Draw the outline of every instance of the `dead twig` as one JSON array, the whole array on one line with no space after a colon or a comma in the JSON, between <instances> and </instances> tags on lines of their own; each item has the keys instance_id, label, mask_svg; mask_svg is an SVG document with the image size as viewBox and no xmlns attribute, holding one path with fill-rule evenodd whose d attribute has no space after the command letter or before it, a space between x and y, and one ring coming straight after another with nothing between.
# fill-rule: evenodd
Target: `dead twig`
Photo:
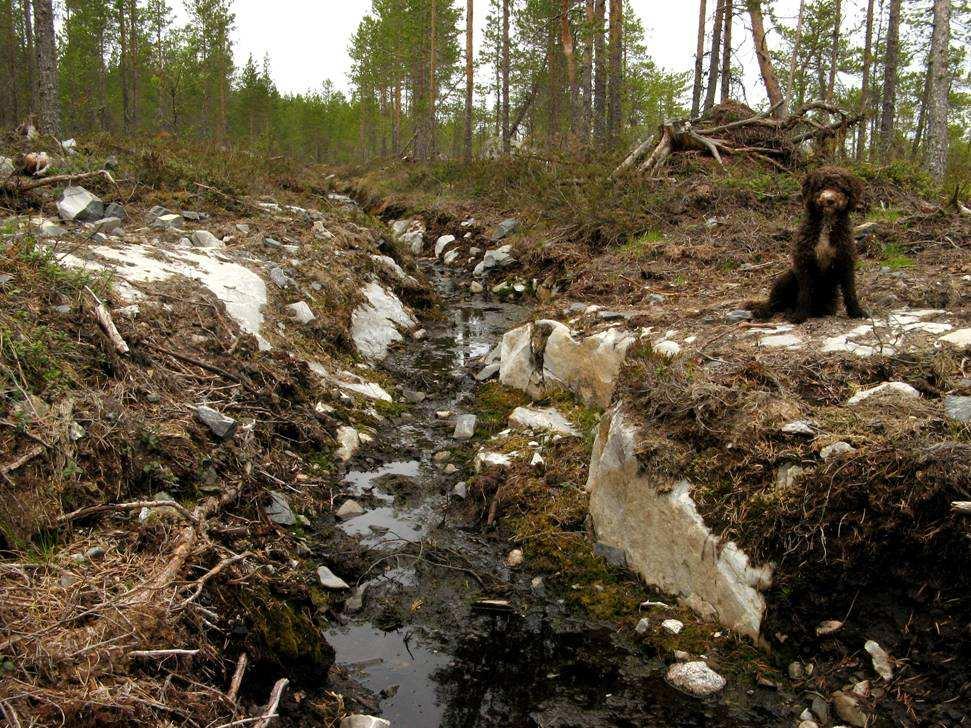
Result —
<instances>
[{"instance_id":1,"label":"dead twig","mask_svg":"<svg viewBox=\"0 0 971 728\"><path fill-rule=\"evenodd\" d=\"M0 190L10 193L18 194L42 187L52 186L64 183L68 184L87 179L102 177L112 184L117 184L107 169L98 171L76 174L57 175L38 179L31 179L20 177L10 178L0 183Z\"/></svg>"},{"instance_id":2,"label":"dead twig","mask_svg":"<svg viewBox=\"0 0 971 728\"><path fill-rule=\"evenodd\" d=\"M102 512L117 511L139 510L143 508L172 508L188 520L195 523L197 517L180 504L172 500L158 500L156 501L140 501L115 504L106 504L84 507L58 517L57 522L62 523Z\"/></svg>"},{"instance_id":3,"label":"dead twig","mask_svg":"<svg viewBox=\"0 0 971 728\"><path fill-rule=\"evenodd\" d=\"M224 559L193 583L197 586L192 594L180 605L180 608L185 608L201 594L206 583L230 565L254 555L248 551L243 553Z\"/></svg>"},{"instance_id":4,"label":"dead twig","mask_svg":"<svg viewBox=\"0 0 971 728\"><path fill-rule=\"evenodd\" d=\"M93 309L93 313L102 331L109 340L118 354L123 355L127 355L130 350L128 345L120 334L115 324L107 307L89 287L85 285L84 290L90 297Z\"/></svg>"},{"instance_id":5,"label":"dead twig","mask_svg":"<svg viewBox=\"0 0 971 728\"><path fill-rule=\"evenodd\" d=\"M0 465L0 473L6 475L18 469L46 451L47 448L37 445L31 448L19 458L7 464Z\"/></svg>"},{"instance_id":6,"label":"dead twig","mask_svg":"<svg viewBox=\"0 0 971 728\"><path fill-rule=\"evenodd\" d=\"M227 697L235 706L241 685L248 663L248 656L244 651L240 656L237 662L236 668L227 693Z\"/></svg>"},{"instance_id":7,"label":"dead twig","mask_svg":"<svg viewBox=\"0 0 971 728\"><path fill-rule=\"evenodd\" d=\"M199 653L199 649L161 649L159 650L138 650L129 652L127 656L134 659L141 658L145 658L149 659L162 658L173 656L193 656Z\"/></svg>"},{"instance_id":8,"label":"dead twig","mask_svg":"<svg viewBox=\"0 0 971 728\"><path fill-rule=\"evenodd\" d=\"M277 710L284 691L290 681L284 677L277 681L272 690L270 696L269 704L260 721L256 724L255 728L267 728L273 719L278 717Z\"/></svg>"}]
</instances>

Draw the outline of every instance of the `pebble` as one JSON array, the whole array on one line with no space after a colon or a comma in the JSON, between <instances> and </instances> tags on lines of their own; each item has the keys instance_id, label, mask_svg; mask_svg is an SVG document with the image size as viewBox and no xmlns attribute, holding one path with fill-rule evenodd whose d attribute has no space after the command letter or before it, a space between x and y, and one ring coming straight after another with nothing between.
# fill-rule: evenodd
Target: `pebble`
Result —
<instances>
[{"instance_id":1,"label":"pebble","mask_svg":"<svg viewBox=\"0 0 971 728\"><path fill-rule=\"evenodd\" d=\"M785 424L782 428L782 432L789 434L793 434L811 436L815 434L815 432L810 422L805 420L797 420Z\"/></svg>"},{"instance_id":2,"label":"pebble","mask_svg":"<svg viewBox=\"0 0 971 728\"><path fill-rule=\"evenodd\" d=\"M84 555L87 559L92 560L99 560L104 558L106 552L104 548L100 546L96 546L87 550Z\"/></svg>"},{"instance_id":3,"label":"pebble","mask_svg":"<svg viewBox=\"0 0 971 728\"><path fill-rule=\"evenodd\" d=\"M802 680L805 676L805 671L802 663L796 661L789 663L787 670L790 679L795 680Z\"/></svg>"},{"instance_id":4,"label":"pebble","mask_svg":"<svg viewBox=\"0 0 971 728\"><path fill-rule=\"evenodd\" d=\"M521 565L524 560L524 555L522 549L512 549L507 556L505 563L511 568L515 568Z\"/></svg>"},{"instance_id":5,"label":"pebble","mask_svg":"<svg viewBox=\"0 0 971 728\"><path fill-rule=\"evenodd\" d=\"M472 438L475 432L477 417L471 414L461 415L456 418L455 427L453 437L458 440L467 440Z\"/></svg>"},{"instance_id":6,"label":"pebble","mask_svg":"<svg viewBox=\"0 0 971 728\"><path fill-rule=\"evenodd\" d=\"M465 499L467 496L467 484L463 481L458 483L453 487L452 492L453 495L461 499Z\"/></svg>"},{"instance_id":7,"label":"pebble","mask_svg":"<svg viewBox=\"0 0 971 728\"><path fill-rule=\"evenodd\" d=\"M701 661L672 664L667 671L666 678L671 685L691 695L698 697L706 697L721 691L725 686L726 682L723 677L709 668L707 664Z\"/></svg>"},{"instance_id":8,"label":"pebble","mask_svg":"<svg viewBox=\"0 0 971 728\"><path fill-rule=\"evenodd\" d=\"M825 462L831 458L836 457L856 452L856 449L848 443L842 441L838 441L824 448L820 452L820 456Z\"/></svg>"},{"instance_id":9,"label":"pebble","mask_svg":"<svg viewBox=\"0 0 971 728\"><path fill-rule=\"evenodd\" d=\"M413 340L418 341L424 341L427 337L427 330L423 328L415 331L412 335Z\"/></svg>"},{"instance_id":10,"label":"pebble","mask_svg":"<svg viewBox=\"0 0 971 728\"><path fill-rule=\"evenodd\" d=\"M641 618L635 627L635 632L640 635L644 635L649 631L650 627L650 620L646 618Z\"/></svg>"},{"instance_id":11,"label":"pebble","mask_svg":"<svg viewBox=\"0 0 971 728\"><path fill-rule=\"evenodd\" d=\"M443 463L448 461L451 457L451 453L445 449L434 454L432 458L434 462L439 463Z\"/></svg>"},{"instance_id":12,"label":"pebble","mask_svg":"<svg viewBox=\"0 0 971 728\"><path fill-rule=\"evenodd\" d=\"M684 629L684 625L681 621L673 619L667 619L662 622L661 627L663 629L671 634L677 635Z\"/></svg>"},{"instance_id":13,"label":"pebble","mask_svg":"<svg viewBox=\"0 0 971 728\"><path fill-rule=\"evenodd\" d=\"M944 406L945 412L949 418L964 423L971 422L971 396L965 396L949 395L944 398Z\"/></svg>"},{"instance_id":14,"label":"pebble","mask_svg":"<svg viewBox=\"0 0 971 728\"><path fill-rule=\"evenodd\" d=\"M322 586L329 589L337 590L350 589L350 587L346 582L335 575L330 569L325 566L320 566L317 570L317 576Z\"/></svg>"},{"instance_id":15,"label":"pebble","mask_svg":"<svg viewBox=\"0 0 971 728\"><path fill-rule=\"evenodd\" d=\"M473 281L470 285L469 289L471 293L476 294L481 294L484 289L483 285L477 281Z\"/></svg>"},{"instance_id":16,"label":"pebble","mask_svg":"<svg viewBox=\"0 0 971 728\"><path fill-rule=\"evenodd\" d=\"M343 503L336 513L337 518L343 521L349 520L364 514L365 510L361 504L351 498Z\"/></svg>"},{"instance_id":17,"label":"pebble","mask_svg":"<svg viewBox=\"0 0 971 728\"><path fill-rule=\"evenodd\" d=\"M817 636L828 636L837 632L843 628L843 622L836 620L827 620L822 622L817 626L816 631Z\"/></svg>"},{"instance_id":18,"label":"pebble","mask_svg":"<svg viewBox=\"0 0 971 728\"><path fill-rule=\"evenodd\" d=\"M673 654L675 658L678 662L686 662L690 660L691 656L688 652L681 650L675 650Z\"/></svg>"},{"instance_id":19,"label":"pebble","mask_svg":"<svg viewBox=\"0 0 971 728\"><path fill-rule=\"evenodd\" d=\"M530 585L532 591L537 594L542 594L545 590L545 585L543 577L537 576L532 579Z\"/></svg>"},{"instance_id":20,"label":"pebble","mask_svg":"<svg viewBox=\"0 0 971 728\"><path fill-rule=\"evenodd\" d=\"M893 678L893 661L889 654L875 641L869 640L865 643L864 648L871 656L874 670L886 681L890 682Z\"/></svg>"},{"instance_id":21,"label":"pebble","mask_svg":"<svg viewBox=\"0 0 971 728\"><path fill-rule=\"evenodd\" d=\"M458 471L458 467L452 463L448 463L445 467L443 471L446 475L450 475L454 474Z\"/></svg>"},{"instance_id":22,"label":"pebble","mask_svg":"<svg viewBox=\"0 0 971 728\"><path fill-rule=\"evenodd\" d=\"M742 309L730 311L726 316L726 319L730 322L736 323L737 322L748 321L752 319L753 315L751 311Z\"/></svg>"},{"instance_id":23,"label":"pebble","mask_svg":"<svg viewBox=\"0 0 971 728\"><path fill-rule=\"evenodd\" d=\"M366 590L366 585L361 585L354 589L351 596L346 601L344 605L344 611L350 614L354 614L361 611L363 608L364 599Z\"/></svg>"},{"instance_id":24,"label":"pebble","mask_svg":"<svg viewBox=\"0 0 971 728\"><path fill-rule=\"evenodd\" d=\"M271 521L279 525L296 525L296 519L285 495L276 491L269 491L269 495L271 499L270 504L265 507L265 513Z\"/></svg>"},{"instance_id":25,"label":"pebble","mask_svg":"<svg viewBox=\"0 0 971 728\"><path fill-rule=\"evenodd\" d=\"M404 389L402 393L403 398L408 402L412 404L419 404L423 402L427 399L427 394L423 392Z\"/></svg>"},{"instance_id":26,"label":"pebble","mask_svg":"<svg viewBox=\"0 0 971 728\"><path fill-rule=\"evenodd\" d=\"M234 419L223 414L214 409L204 405L201 405L196 408L196 415L199 420L210 428L211 431L218 437L224 439L232 438L235 433L238 425Z\"/></svg>"},{"instance_id":27,"label":"pebble","mask_svg":"<svg viewBox=\"0 0 971 728\"><path fill-rule=\"evenodd\" d=\"M340 724L340 728L391 728L391 723L387 720L363 714L355 714L345 717Z\"/></svg>"},{"instance_id":28,"label":"pebble","mask_svg":"<svg viewBox=\"0 0 971 728\"><path fill-rule=\"evenodd\" d=\"M867 717L860 708L857 697L842 691L838 691L832 694L834 708L837 715L848 724L857 728L865 728L867 721Z\"/></svg>"}]
</instances>

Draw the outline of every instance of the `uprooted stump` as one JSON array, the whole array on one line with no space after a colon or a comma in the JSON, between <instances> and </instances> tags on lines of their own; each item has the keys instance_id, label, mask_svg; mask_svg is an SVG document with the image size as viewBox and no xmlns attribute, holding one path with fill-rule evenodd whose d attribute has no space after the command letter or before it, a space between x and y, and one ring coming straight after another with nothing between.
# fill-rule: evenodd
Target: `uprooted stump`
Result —
<instances>
[{"instance_id":1,"label":"uprooted stump","mask_svg":"<svg viewBox=\"0 0 971 728\"><path fill-rule=\"evenodd\" d=\"M819 146L839 144L849 129L862 119L825 102L808 103L784 119L773 118L776 106L760 114L738 102L728 102L718 105L705 117L699 120L665 120L656 135L640 143L614 172L615 176L637 165L637 172L657 176L673 153L698 152L709 154L723 165L723 155L741 155L759 159L783 170L802 160L807 141Z\"/></svg>"}]
</instances>

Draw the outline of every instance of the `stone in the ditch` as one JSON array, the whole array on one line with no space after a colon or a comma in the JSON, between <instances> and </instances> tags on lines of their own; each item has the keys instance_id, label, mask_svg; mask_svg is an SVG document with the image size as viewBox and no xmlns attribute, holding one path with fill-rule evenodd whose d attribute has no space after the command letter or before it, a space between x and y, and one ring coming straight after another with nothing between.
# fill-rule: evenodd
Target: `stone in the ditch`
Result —
<instances>
[{"instance_id":1,"label":"stone in the ditch","mask_svg":"<svg viewBox=\"0 0 971 728\"><path fill-rule=\"evenodd\" d=\"M624 550L607 544L602 542L597 542L594 547L594 554L602 558L610 564L614 566L623 567L627 567L627 558Z\"/></svg>"},{"instance_id":2,"label":"stone in the ditch","mask_svg":"<svg viewBox=\"0 0 971 728\"><path fill-rule=\"evenodd\" d=\"M467 496L468 485L463 481L458 483L454 486L452 490L452 494L456 497L464 500Z\"/></svg>"},{"instance_id":3,"label":"stone in the ditch","mask_svg":"<svg viewBox=\"0 0 971 728\"><path fill-rule=\"evenodd\" d=\"M218 437L224 439L231 438L235 433L237 426L237 422L233 418L229 417L210 407L203 405L196 407L196 416L202 423L209 427L212 432Z\"/></svg>"},{"instance_id":4,"label":"stone in the ditch","mask_svg":"<svg viewBox=\"0 0 971 728\"><path fill-rule=\"evenodd\" d=\"M334 455L342 462L347 462L355 455L361 444L360 433L355 428L347 426L342 426L337 429L336 438L339 446Z\"/></svg>"},{"instance_id":5,"label":"stone in the ditch","mask_svg":"<svg viewBox=\"0 0 971 728\"><path fill-rule=\"evenodd\" d=\"M785 424L782 428L782 432L788 434L811 436L815 434L815 430L810 422L806 420L797 420Z\"/></svg>"},{"instance_id":6,"label":"stone in the ditch","mask_svg":"<svg viewBox=\"0 0 971 728\"><path fill-rule=\"evenodd\" d=\"M364 605L364 599L367 587L364 584L355 588L350 596L346 601L344 605L345 612L351 614L355 614L361 611Z\"/></svg>"},{"instance_id":7,"label":"stone in the ditch","mask_svg":"<svg viewBox=\"0 0 971 728\"><path fill-rule=\"evenodd\" d=\"M500 370L502 366L498 363L494 363L486 366L476 374L477 381L484 382L494 377Z\"/></svg>"},{"instance_id":8,"label":"stone in the ditch","mask_svg":"<svg viewBox=\"0 0 971 728\"><path fill-rule=\"evenodd\" d=\"M849 444L843 441L838 441L824 448L820 452L820 456L825 462L833 457L837 457L855 452L857 450Z\"/></svg>"},{"instance_id":9,"label":"stone in the ditch","mask_svg":"<svg viewBox=\"0 0 971 728\"><path fill-rule=\"evenodd\" d=\"M722 690L725 686L726 682L723 677L709 668L707 664L701 661L677 663L669 667L666 676L667 681L676 688L696 697L708 697Z\"/></svg>"},{"instance_id":10,"label":"stone in the ditch","mask_svg":"<svg viewBox=\"0 0 971 728\"><path fill-rule=\"evenodd\" d=\"M87 559L92 560L99 560L104 558L106 552L104 548L100 546L96 546L88 549L84 554Z\"/></svg>"},{"instance_id":11,"label":"stone in the ditch","mask_svg":"<svg viewBox=\"0 0 971 728\"><path fill-rule=\"evenodd\" d=\"M474 436L477 419L476 415L469 414L465 415L461 415L456 418L455 427L453 434L454 438L460 440L466 440L470 439Z\"/></svg>"},{"instance_id":12,"label":"stone in the ditch","mask_svg":"<svg viewBox=\"0 0 971 728\"><path fill-rule=\"evenodd\" d=\"M515 568L521 565L524 560L524 555L522 549L512 549L507 556L505 564L511 568Z\"/></svg>"},{"instance_id":13,"label":"stone in the ditch","mask_svg":"<svg viewBox=\"0 0 971 728\"><path fill-rule=\"evenodd\" d=\"M350 587L345 581L338 577L326 566L320 566L317 570L317 575L321 585L327 589L338 590L350 589Z\"/></svg>"},{"instance_id":14,"label":"stone in the ditch","mask_svg":"<svg viewBox=\"0 0 971 728\"><path fill-rule=\"evenodd\" d=\"M639 635L644 635L649 631L650 627L650 620L647 618L641 618L635 627L635 632Z\"/></svg>"},{"instance_id":15,"label":"stone in the ditch","mask_svg":"<svg viewBox=\"0 0 971 728\"><path fill-rule=\"evenodd\" d=\"M450 475L454 474L458 472L458 467L452 463L448 463L443 470L446 475Z\"/></svg>"},{"instance_id":16,"label":"stone in the ditch","mask_svg":"<svg viewBox=\"0 0 971 728\"><path fill-rule=\"evenodd\" d=\"M456 236L448 234L450 235L443 235L437 239L434 250L434 255L436 258L440 257L447 247L456 241Z\"/></svg>"},{"instance_id":17,"label":"stone in the ditch","mask_svg":"<svg viewBox=\"0 0 971 728\"><path fill-rule=\"evenodd\" d=\"M503 221L495 228L490 237L490 239L494 242L500 241L516 231L519 226L518 220L510 218Z\"/></svg>"},{"instance_id":18,"label":"stone in the ditch","mask_svg":"<svg viewBox=\"0 0 971 728\"><path fill-rule=\"evenodd\" d=\"M550 432L567 436L578 436L579 434L569 421L554 408L517 407L509 416L508 421L510 428Z\"/></svg>"},{"instance_id":19,"label":"stone in the ditch","mask_svg":"<svg viewBox=\"0 0 971 728\"><path fill-rule=\"evenodd\" d=\"M63 191L61 199L57 203L58 212L61 218L66 221L94 222L103 218L105 210L103 202L94 195L82 187L78 186L69 186Z\"/></svg>"},{"instance_id":20,"label":"stone in the ditch","mask_svg":"<svg viewBox=\"0 0 971 728\"><path fill-rule=\"evenodd\" d=\"M671 359L677 356L681 353L682 349L681 345L674 341L667 340L663 340L654 344L653 347L654 352L666 358Z\"/></svg>"},{"instance_id":21,"label":"stone in the ditch","mask_svg":"<svg viewBox=\"0 0 971 728\"><path fill-rule=\"evenodd\" d=\"M296 518L289 504L287 496L277 491L269 491L270 503L264 509L267 516L271 521L279 525L291 526L296 524Z\"/></svg>"},{"instance_id":22,"label":"stone in the ditch","mask_svg":"<svg viewBox=\"0 0 971 728\"><path fill-rule=\"evenodd\" d=\"M94 223L94 231L109 235L113 234L122 228L122 220L115 217L106 217Z\"/></svg>"},{"instance_id":23,"label":"stone in the ditch","mask_svg":"<svg viewBox=\"0 0 971 728\"><path fill-rule=\"evenodd\" d=\"M860 707L858 698L852 694L841 691L836 691L832 696L835 711L839 718L855 728L864 728L867 724L867 717Z\"/></svg>"},{"instance_id":24,"label":"stone in the ditch","mask_svg":"<svg viewBox=\"0 0 971 728\"><path fill-rule=\"evenodd\" d=\"M54 237L64 235L67 233L66 229L49 220L44 220L38 227L38 235L45 238L50 237Z\"/></svg>"},{"instance_id":25,"label":"stone in the ditch","mask_svg":"<svg viewBox=\"0 0 971 728\"><path fill-rule=\"evenodd\" d=\"M293 280L289 277L283 269L279 267L274 267L270 272L270 278L273 283L280 288L284 289L293 284Z\"/></svg>"},{"instance_id":26,"label":"stone in the ditch","mask_svg":"<svg viewBox=\"0 0 971 728\"><path fill-rule=\"evenodd\" d=\"M886 681L890 682L893 678L893 661L889 654L875 641L869 640L865 643L864 648L871 656L874 670Z\"/></svg>"},{"instance_id":27,"label":"stone in the ditch","mask_svg":"<svg viewBox=\"0 0 971 728\"><path fill-rule=\"evenodd\" d=\"M843 626L843 622L836 620L826 620L817 625L816 632L817 636L829 636L841 630Z\"/></svg>"},{"instance_id":28,"label":"stone in the ditch","mask_svg":"<svg viewBox=\"0 0 971 728\"><path fill-rule=\"evenodd\" d=\"M752 310L738 309L730 312L726 315L726 319L730 322L734 323L752 320L753 316Z\"/></svg>"},{"instance_id":29,"label":"stone in the ditch","mask_svg":"<svg viewBox=\"0 0 971 728\"><path fill-rule=\"evenodd\" d=\"M316 318L313 312L305 301L301 301L288 305L287 309L289 317L296 322L303 325L313 322Z\"/></svg>"},{"instance_id":30,"label":"stone in the ditch","mask_svg":"<svg viewBox=\"0 0 971 728\"><path fill-rule=\"evenodd\" d=\"M919 398L920 394L915 388L906 383L898 381L885 382L872 388L860 391L853 395L847 402L848 405L855 405L876 395L881 395L894 394L902 398Z\"/></svg>"},{"instance_id":31,"label":"stone in the ditch","mask_svg":"<svg viewBox=\"0 0 971 728\"><path fill-rule=\"evenodd\" d=\"M107 205L104 212L105 217L113 217L125 222L128 218L125 208L121 204L113 202Z\"/></svg>"},{"instance_id":32,"label":"stone in the ditch","mask_svg":"<svg viewBox=\"0 0 971 728\"><path fill-rule=\"evenodd\" d=\"M197 230L192 233L191 238L194 245L198 247L209 248L222 247L222 241L209 231L205 230Z\"/></svg>"},{"instance_id":33,"label":"stone in the ditch","mask_svg":"<svg viewBox=\"0 0 971 728\"><path fill-rule=\"evenodd\" d=\"M356 714L345 717L340 724L340 728L391 728L391 723L387 720L363 714Z\"/></svg>"},{"instance_id":34,"label":"stone in the ditch","mask_svg":"<svg viewBox=\"0 0 971 728\"><path fill-rule=\"evenodd\" d=\"M183 221L182 216L174 213L170 213L159 216L152 222L151 227L164 230L181 228Z\"/></svg>"},{"instance_id":35,"label":"stone in the ditch","mask_svg":"<svg viewBox=\"0 0 971 728\"><path fill-rule=\"evenodd\" d=\"M473 281L469 287L470 292L474 294L481 294L484 289L483 285L477 281Z\"/></svg>"},{"instance_id":36,"label":"stone in the ditch","mask_svg":"<svg viewBox=\"0 0 971 728\"><path fill-rule=\"evenodd\" d=\"M444 255L443 260L444 265L452 265L459 256L459 250L450 250Z\"/></svg>"},{"instance_id":37,"label":"stone in the ditch","mask_svg":"<svg viewBox=\"0 0 971 728\"><path fill-rule=\"evenodd\" d=\"M661 627L670 634L678 635L683 629L684 625L681 621L673 619L662 620Z\"/></svg>"},{"instance_id":38,"label":"stone in the ditch","mask_svg":"<svg viewBox=\"0 0 971 728\"><path fill-rule=\"evenodd\" d=\"M954 420L964 423L971 422L971 396L965 396L949 395L944 397L944 408L948 417Z\"/></svg>"},{"instance_id":39,"label":"stone in the ditch","mask_svg":"<svg viewBox=\"0 0 971 728\"><path fill-rule=\"evenodd\" d=\"M339 520L344 521L357 517L364 514L365 510L361 504L351 498L350 500L345 501L337 511L336 515Z\"/></svg>"}]
</instances>

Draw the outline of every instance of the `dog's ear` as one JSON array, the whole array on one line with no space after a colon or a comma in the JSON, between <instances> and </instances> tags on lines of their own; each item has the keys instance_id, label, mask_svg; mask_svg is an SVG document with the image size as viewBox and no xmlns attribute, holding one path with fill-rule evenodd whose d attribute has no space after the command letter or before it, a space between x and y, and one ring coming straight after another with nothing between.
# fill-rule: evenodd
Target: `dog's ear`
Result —
<instances>
[{"instance_id":1,"label":"dog's ear","mask_svg":"<svg viewBox=\"0 0 971 728\"><path fill-rule=\"evenodd\" d=\"M853 211L863 209L866 205L865 196L865 186L863 180L852 174L846 173L844 183L845 181L846 192L848 199L848 210Z\"/></svg>"},{"instance_id":2,"label":"dog's ear","mask_svg":"<svg viewBox=\"0 0 971 728\"><path fill-rule=\"evenodd\" d=\"M817 171L811 171L804 178L802 186L802 194L803 202L807 205L812 205L818 193L821 180L821 174Z\"/></svg>"}]
</instances>

